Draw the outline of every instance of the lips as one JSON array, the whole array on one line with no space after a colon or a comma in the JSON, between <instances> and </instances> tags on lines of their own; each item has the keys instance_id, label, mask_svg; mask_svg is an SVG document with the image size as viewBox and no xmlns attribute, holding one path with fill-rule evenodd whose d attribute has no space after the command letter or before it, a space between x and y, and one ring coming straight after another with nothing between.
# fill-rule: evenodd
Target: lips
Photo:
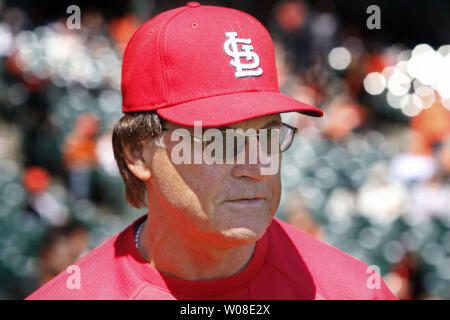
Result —
<instances>
[{"instance_id":1,"label":"lips","mask_svg":"<svg viewBox=\"0 0 450 320\"><path fill-rule=\"evenodd\" d=\"M241 208L258 207L262 206L264 202L264 198L261 196L257 196L253 197L242 197L229 200L225 201L224 204L232 206Z\"/></svg>"},{"instance_id":2,"label":"lips","mask_svg":"<svg viewBox=\"0 0 450 320\"><path fill-rule=\"evenodd\" d=\"M254 200L257 199L262 199L265 197L258 195L256 196L243 196L232 198L225 201L231 202L238 201Z\"/></svg>"}]
</instances>

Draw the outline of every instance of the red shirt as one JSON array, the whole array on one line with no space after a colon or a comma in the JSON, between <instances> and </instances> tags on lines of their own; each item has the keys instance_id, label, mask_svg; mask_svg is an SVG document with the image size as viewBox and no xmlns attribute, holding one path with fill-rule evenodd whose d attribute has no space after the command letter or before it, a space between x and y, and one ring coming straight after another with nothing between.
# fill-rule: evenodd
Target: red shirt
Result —
<instances>
[{"instance_id":1,"label":"red shirt","mask_svg":"<svg viewBox=\"0 0 450 320\"><path fill-rule=\"evenodd\" d=\"M371 286L369 277L373 276L367 265L345 253L318 240L275 217L265 235L257 242L253 256L246 268L234 275L221 279L197 281L179 279L162 274L144 260L135 246L133 226L145 219L144 215L123 231L110 239L80 259L75 265L79 267L80 284L79 289L67 284L74 273L62 272L31 295L26 299L190 299L195 300L218 299L281 299L285 300L300 299L396 299L381 278L378 286Z\"/></svg>"}]
</instances>

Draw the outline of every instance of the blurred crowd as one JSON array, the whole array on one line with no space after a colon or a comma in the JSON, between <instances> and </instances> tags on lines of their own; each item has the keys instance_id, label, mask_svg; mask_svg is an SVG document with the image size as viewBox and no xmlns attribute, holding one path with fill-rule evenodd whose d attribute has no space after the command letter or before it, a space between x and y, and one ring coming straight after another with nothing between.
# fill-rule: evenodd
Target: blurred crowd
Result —
<instances>
[{"instance_id":1,"label":"blurred crowd","mask_svg":"<svg viewBox=\"0 0 450 320\"><path fill-rule=\"evenodd\" d=\"M320 107L326 112L323 118L312 118L290 113L283 115L283 120L298 127L299 133L290 150L283 154L282 176L283 190L278 216L310 234L378 268L394 293L401 299L450 299L450 46L443 43L435 48L425 43L418 43L411 47L401 43L373 42L342 26L342 21L332 6L316 7L307 1L278 1L266 25L275 43L280 91L305 102ZM31 25L25 10L4 5L0 9L0 242L0 299L21 299L71 264L88 251L121 230L145 211L133 209L125 203L124 188L113 157L111 142L112 127L121 115L120 73L123 51L128 40L142 21L137 16L129 14L107 20L99 11L81 12L81 30L68 30L64 17L43 25Z\"/></svg>"}]
</instances>

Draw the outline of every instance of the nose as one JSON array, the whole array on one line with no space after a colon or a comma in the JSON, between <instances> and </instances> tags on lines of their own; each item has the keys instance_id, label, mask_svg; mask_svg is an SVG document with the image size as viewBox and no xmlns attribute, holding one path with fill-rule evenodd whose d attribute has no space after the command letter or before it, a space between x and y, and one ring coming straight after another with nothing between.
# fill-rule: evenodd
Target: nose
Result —
<instances>
[{"instance_id":1,"label":"nose","mask_svg":"<svg viewBox=\"0 0 450 320\"><path fill-rule=\"evenodd\" d=\"M242 177L246 177L251 179L257 181L261 182L265 180L270 176L266 175L262 175L259 166L255 164L236 164L233 169L232 172L232 176L236 178Z\"/></svg>"},{"instance_id":2,"label":"nose","mask_svg":"<svg viewBox=\"0 0 450 320\"><path fill-rule=\"evenodd\" d=\"M281 153L274 155L266 155L260 152L258 142L252 144L251 139L249 139L246 144L244 150L234 159L235 163L231 172L232 176L236 178L241 177L246 177L256 181L265 181L270 175L279 174L279 165L281 161ZM277 159L273 158L277 156Z\"/></svg>"}]
</instances>

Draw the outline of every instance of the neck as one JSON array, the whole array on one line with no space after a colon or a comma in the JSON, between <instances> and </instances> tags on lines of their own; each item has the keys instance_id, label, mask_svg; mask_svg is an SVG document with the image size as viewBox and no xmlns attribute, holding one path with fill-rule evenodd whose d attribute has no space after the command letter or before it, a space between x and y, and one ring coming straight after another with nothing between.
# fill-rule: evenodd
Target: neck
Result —
<instances>
[{"instance_id":1,"label":"neck","mask_svg":"<svg viewBox=\"0 0 450 320\"><path fill-rule=\"evenodd\" d=\"M227 277L237 273L244 269L248 264L251 258L257 243L242 244L225 248L223 246L215 245L213 241L194 241L195 237L180 232L176 232L177 228L164 218L165 214L156 214L163 211L154 211L156 208L149 208L149 212L148 216L140 236L139 243L139 251L144 258L154 267L161 272L170 276L181 279L190 280L209 280Z\"/></svg>"}]
</instances>

